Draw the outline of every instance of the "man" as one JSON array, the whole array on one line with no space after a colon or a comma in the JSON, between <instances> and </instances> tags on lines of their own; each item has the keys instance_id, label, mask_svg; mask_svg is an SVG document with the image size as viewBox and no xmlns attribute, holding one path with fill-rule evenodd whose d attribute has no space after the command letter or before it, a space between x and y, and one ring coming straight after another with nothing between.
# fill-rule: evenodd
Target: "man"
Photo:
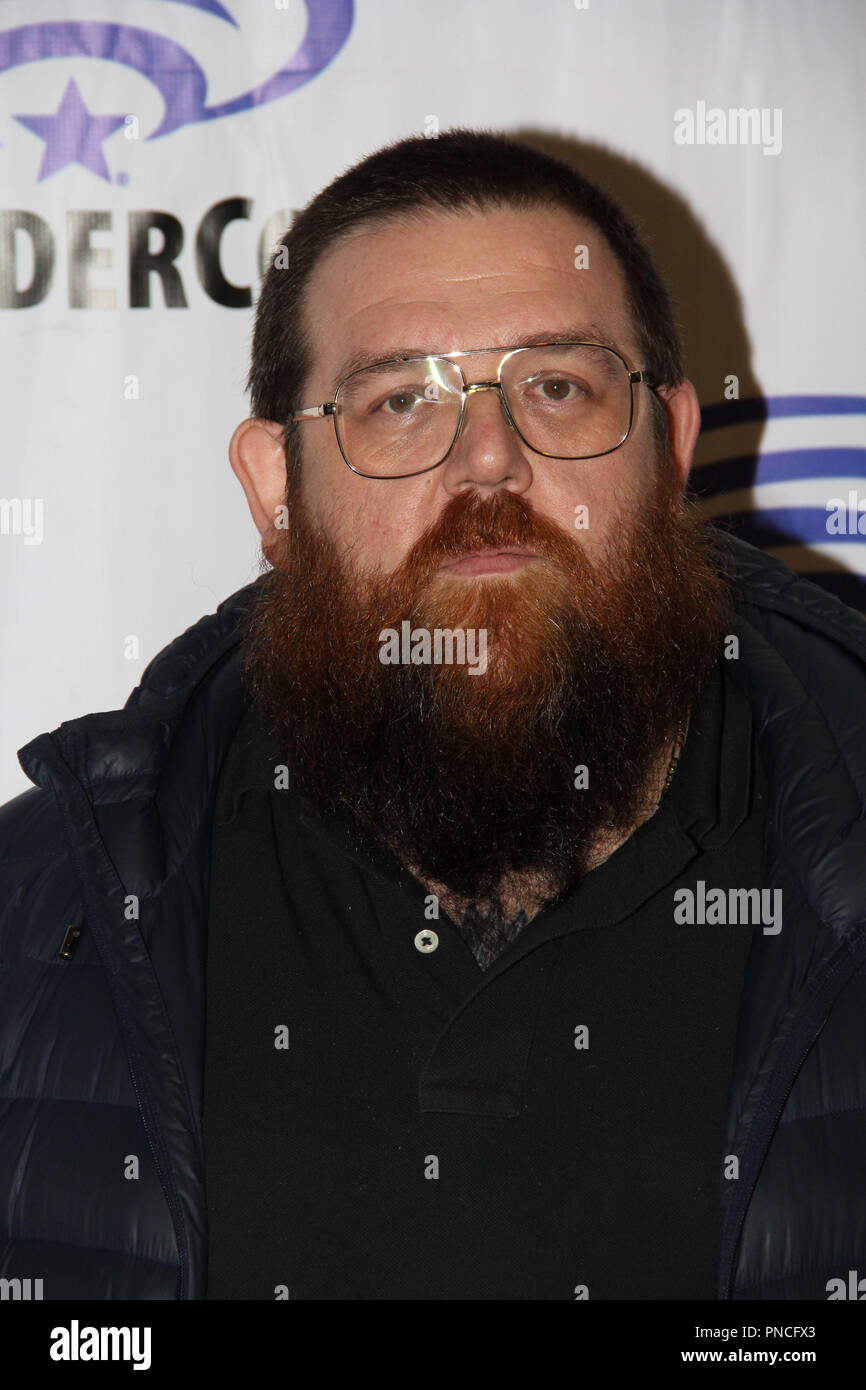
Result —
<instances>
[{"instance_id":1,"label":"man","mask_svg":"<svg viewBox=\"0 0 866 1390\"><path fill-rule=\"evenodd\" d=\"M642 243L617 204L564 165L496 135L460 131L379 151L336 180L296 218L268 272L257 309L250 379L253 411L229 446L270 568L154 659L123 710L72 721L21 749L20 762L37 786L2 811L7 911L3 932L5 1275L43 1278L45 1298L555 1299L824 1298L866 1258L863 1007L866 954L864 847L866 629L860 616L752 548L701 525L683 495L699 425L699 404L683 369L668 296Z\"/></svg>"}]
</instances>

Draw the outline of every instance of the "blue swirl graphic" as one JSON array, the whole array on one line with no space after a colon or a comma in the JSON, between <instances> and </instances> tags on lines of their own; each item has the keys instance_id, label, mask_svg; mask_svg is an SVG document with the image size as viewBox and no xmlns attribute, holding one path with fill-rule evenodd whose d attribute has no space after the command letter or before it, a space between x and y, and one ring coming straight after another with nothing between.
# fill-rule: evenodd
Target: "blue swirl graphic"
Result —
<instances>
[{"instance_id":1,"label":"blue swirl graphic","mask_svg":"<svg viewBox=\"0 0 866 1390\"><path fill-rule=\"evenodd\" d=\"M206 104L207 75L188 49L158 33L132 26L88 21L32 24L0 32L0 73L25 64L61 57L91 57L115 62L141 73L157 87L166 105L163 120L147 139L153 140L191 124L209 121L269 103L308 83L331 62L345 43L353 23L353 0L305 0L308 22L301 44L286 64L260 85L227 101L210 106ZM238 25L217 0L172 0L207 12Z\"/></svg>"},{"instance_id":2,"label":"blue swirl graphic","mask_svg":"<svg viewBox=\"0 0 866 1390\"><path fill-rule=\"evenodd\" d=\"M863 573L862 551L854 552L851 547L866 545L866 535L858 529L860 521L859 500L866 495L866 447L856 444L743 452L716 458L692 469L689 488L700 500L732 498L730 510L713 512L712 520L763 550L783 550L790 565L855 609L866 612L866 577ZM715 403L702 409L702 434L730 427L782 419L866 416L866 397L854 395L790 395ZM850 511L846 494L838 499L845 510L845 530L828 531L830 497L824 506L763 505L757 493L751 508L733 495L767 484L806 481L826 478L863 480ZM831 544L835 560L828 555L827 546ZM808 552L817 545L822 551Z\"/></svg>"}]
</instances>

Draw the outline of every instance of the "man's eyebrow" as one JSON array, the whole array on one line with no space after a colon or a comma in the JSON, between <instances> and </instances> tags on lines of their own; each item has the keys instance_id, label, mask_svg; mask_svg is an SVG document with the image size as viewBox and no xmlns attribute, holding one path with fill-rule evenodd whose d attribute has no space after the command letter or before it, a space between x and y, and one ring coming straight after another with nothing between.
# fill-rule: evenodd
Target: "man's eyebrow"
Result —
<instances>
[{"instance_id":1,"label":"man's eyebrow","mask_svg":"<svg viewBox=\"0 0 866 1390\"><path fill-rule=\"evenodd\" d=\"M508 342L497 344L483 351L507 350L522 347L571 342L593 342L621 351L606 331L593 322L556 331L546 330L514 337ZM391 348L372 351L362 349L346 357L337 368L334 378L334 390L337 383L355 371L393 359L423 357L437 354L425 346L400 345ZM473 351L472 347L460 351Z\"/></svg>"}]
</instances>

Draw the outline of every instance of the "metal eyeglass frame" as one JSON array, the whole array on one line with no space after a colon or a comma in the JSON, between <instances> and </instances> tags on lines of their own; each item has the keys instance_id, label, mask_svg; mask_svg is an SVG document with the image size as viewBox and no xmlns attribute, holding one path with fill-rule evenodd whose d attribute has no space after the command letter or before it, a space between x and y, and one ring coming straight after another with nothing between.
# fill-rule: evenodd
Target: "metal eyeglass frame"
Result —
<instances>
[{"instance_id":1,"label":"metal eyeglass frame","mask_svg":"<svg viewBox=\"0 0 866 1390\"><path fill-rule=\"evenodd\" d=\"M605 456L622 446L629 437L634 419L634 392L629 390L629 421L625 432L616 445L598 454L571 456L554 454L534 449L514 422L502 384L502 369L508 360L519 353L535 351L548 347L596 347L611 353L621 362L630 386L643 383L655 391L647 379L646 370L631 370L622 354L607 344L577 340L567 342L543 343L510 349L496 348L455 350L449 353L432 353L421 356L387 358L356 369L341 380L335 389L334 400L299 409L290 416L293 423L302 423L329 416L333 419L337 443L344 462L356 475L377 480L393 480L422 475L442 465L448 457L456 442L463 426L468 395L477 391L492 389L498 391L500 402L507 421L527 447L539 456L577 461ZM448 361L456 357L494 353L503 352L495 381L467 383L460 364L455 362L462 381L460 411L453 438L443 456L435 463L423 469L403 474L367 474L355 467L346 455L340 435L337 413L341 389L355 376L372 368L404 362L423 362L440 359Z\"/></svg>"}]
</instances>

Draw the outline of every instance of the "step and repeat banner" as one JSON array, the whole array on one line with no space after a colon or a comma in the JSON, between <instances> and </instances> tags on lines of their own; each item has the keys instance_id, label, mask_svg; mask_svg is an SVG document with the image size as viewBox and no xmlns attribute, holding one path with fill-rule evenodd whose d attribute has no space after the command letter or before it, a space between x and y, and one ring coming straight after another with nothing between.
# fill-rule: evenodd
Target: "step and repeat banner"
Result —
<instances>
[{"instance_id":1,"label":"step and repeat banner","mask_svg":"<svg viewBox=\"0 0 866 1390\"><path fill-rule=\"evenodd\" d=\"M866 9L854 0L497 0L0 0L0 389L4 442L0 488L0 570L2 642L0 801L30 786L14 753L34 735L87 712L121 707L148 661L162 646L258 573L258 537L227 459L228 437L249 409L244 390L256 297L269 252L296 211L341 170L387 141L462 126L504 130L566 158L614 193L643 228L675 294L690 376L705 413L691 482L708 513L863 611L866 607L866 397L864 302Z\"/></svg>"}]
</instances>

